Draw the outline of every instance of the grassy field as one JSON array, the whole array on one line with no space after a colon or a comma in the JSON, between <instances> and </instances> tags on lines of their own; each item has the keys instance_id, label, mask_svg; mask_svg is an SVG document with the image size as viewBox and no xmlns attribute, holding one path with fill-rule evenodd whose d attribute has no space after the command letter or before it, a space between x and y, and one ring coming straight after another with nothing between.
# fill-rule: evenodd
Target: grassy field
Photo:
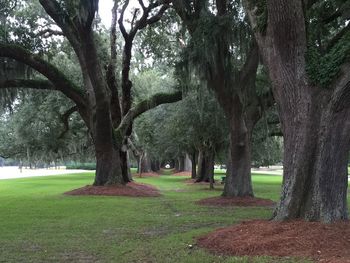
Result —
<instances>
[{"instance_id":1,"label":"grassy field","mask_svg":"<svg viewBox=\"0 0 350 263\"><path fill-rule=\"evenodd\" d=\"M165 176L136 179L137 181L155 185L161 190L162 196L155 198L68 196L62 195L66 191L89 184L93 181L93 173L66 175L6 180L0 180L0 262L165 262L298 262L292 259L280 260L263 257L252 259L214 256L197 247L191 249L187 246L194 243L194 237L208 232L214 229L234 224L246 219L267 218L271 215L271 208L223 208L196 206L193 201L203 198L222 194L220 188L210 192L206 186L184 184L185 177L173 176ZM278 200L281 176L253 175L256 196Z\"/></svg>"}]
</instances>

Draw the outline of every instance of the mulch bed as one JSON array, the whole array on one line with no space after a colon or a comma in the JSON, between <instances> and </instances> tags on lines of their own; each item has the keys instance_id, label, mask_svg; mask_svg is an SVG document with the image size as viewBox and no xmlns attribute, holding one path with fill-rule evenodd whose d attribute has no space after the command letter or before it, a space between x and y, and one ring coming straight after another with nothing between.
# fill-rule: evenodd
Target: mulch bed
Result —
<instances>
[{"instance_id":1,"label":"mulch bed","mask_svg":"<svg viewBox=\"0 0 350 263\"><path fill-rule=\"evenodd\" d=\"M196 202L196 204L202 205L215 206L244 206L242 207L252 206L261 207L259 206L267 207L265 206L270 207L276 205L274 204L276 203L269 199L258 198L254 197L227 197L217 196L219 197L214 197L202 199Z\"/></svg>"},{"instance_id":2,"label":"mulch bed","mask_svg":"<svg viewBox=\"0 0 350 263\"><path fill-rule=\"evenodd\" d=\"M150 185L132 182L131 182L126 185L102 186L94 186L88 185L65 193L63 194L70 195L93 195L114 196L119 196L142 197L156 197L160 196L158 189Z\"/></svg>"},{"instance_id":3,"label":"mulch bed","mask_svg":"<svg viewBox=\"0 0 350 263\"><path fill-rule=\"evenodd\" d=\"M185 172L176 172L171 175L178 176L184 176L191 177L191 172L183 171Z\"/></svg>"},{"instance_id":4,"label":"mulch bed","mask_svg":"<svg viewBox=\"0 0 350 263\"><path fill-rule=\"evenodd\" d=\"M308 258L318 262L326 262L339 263L350 262L350 222L338 222L334 224L324 224L317 222L294 221L280 222L257 220L245 221L240 224L225 228L219 229L197 239L197 245L219 255L244 256L262 256L285 257Z\"/></svg>"},{"instance_id":5,"label":"mulch bed","mask_svg":"<svg viewBox=\"0 0 350 263\"><path fill-rule=\"evenodd\" d=\"M141 178L144 177L159 177L160 175L160 174L153 172L150 172L146 173L141 173ZM137 177L140 178L139 173L133 173L132 175L133 177Z\"/></svg>"}]
</instances>

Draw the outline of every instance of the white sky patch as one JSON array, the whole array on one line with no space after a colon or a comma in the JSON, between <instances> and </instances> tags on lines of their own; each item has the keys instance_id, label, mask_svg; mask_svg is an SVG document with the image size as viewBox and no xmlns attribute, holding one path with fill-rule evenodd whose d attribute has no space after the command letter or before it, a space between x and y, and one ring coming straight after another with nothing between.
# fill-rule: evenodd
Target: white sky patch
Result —
<instances>
[{"instance_id":1,"label":"white sky patch","mask_svg":"<svg viewBox=\"0 0 350 263\"><path fill-rule=\"evenodd\" d=\"M105 28L109 28L111 24L112 15L111 11L113 7L113 0L100 0L99 3L99 16L101 17L102 23L107 27Z\"/></svg>"},{"instance_id":2,"label":"white sky patch","mask_svg":"<svg viewBox=\"0 0 350 263\"><path fill-rule=\"evenodd\" d=\"M98 13L101 18L102 22L106 28L110 28L112 16L111 10L112 10L114 4L114 0L100 0L99 3L99 9ZM129 20L133 17L132 16L131 10L136 7L136 8L140 8L139 4L137 0L130 0L127 10L125 12L124 16L125 20ZM146 0L143 0L144 3L146 6L150 3ZM122 6L121 4L118 9L120 10ZM120 15L118 12L118 16Z\"/></svg>"}]
</instances>

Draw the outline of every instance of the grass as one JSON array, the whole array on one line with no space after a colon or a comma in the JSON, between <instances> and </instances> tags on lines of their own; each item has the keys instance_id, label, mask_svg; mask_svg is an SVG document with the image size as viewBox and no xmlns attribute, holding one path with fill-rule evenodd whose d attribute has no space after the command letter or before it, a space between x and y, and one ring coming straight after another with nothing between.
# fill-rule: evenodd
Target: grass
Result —
<instances>
[{"instance_id":1,"label":"grass","mask_svg":"<svg viewBox=\"0 0 350 263\"><path fill-rule=\"evenodd\" d=\"M273 262L269 257L258 257L254 259L216 256L196 247L189 249L188 245L195 242L195 237L217 228L234 224L247 219L268 219L271 214L271 208L224 208L206 207L195 205L194 201L207 197L220 195L222 186L215 191L208 191L205 186L184 184L186 177L166 175L160 177L136 178L137 181L154 185L161 190L162 196L154 198L67 196L61 193L93 182L93 173L5 180L0 180L0 262L190 262ZM281 176L253 175L256 196L278 200L281 180ZM298 262L292 259L274 259L274 262Z\"/></svg>"}]
</instances>

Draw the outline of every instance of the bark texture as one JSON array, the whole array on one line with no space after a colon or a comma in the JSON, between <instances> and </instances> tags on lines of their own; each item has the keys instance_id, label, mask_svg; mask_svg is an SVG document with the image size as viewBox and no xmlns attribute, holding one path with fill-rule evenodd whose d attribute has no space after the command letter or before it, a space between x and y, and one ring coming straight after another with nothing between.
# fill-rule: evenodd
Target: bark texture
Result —
<instances>
[{"instance_id":1,"label":"bark texture","mask_svg":"<svg viewBox=\"0 0 350 263\"><path fill-rule=\"evenodd\" d=\"M249 1L245 1L245 7L248 13L251 24L255 30L255 34L264 63L268 69L273 88L274 96L277 102L284 138L284 171L281 198L273 216L274 220L285 220L299 218L314 221L333 222L337 220L347 219L348 215L346 198L347 192L347 171L348 155L350 147L350 125L348 93L350 89L350 65L346 61L342 66L338 75L328 88L321 88L311 84L306 71L305 54L307 50L307 36L305 12L302 1L290 0L274 1L267 1L266 11L268 15L265 33L258 31L257 13L254 4Z\"/></svg>"},{"instance_id":2,"label":"bark texture","mask_svg":"<svg viewBox=\"0 0 350 263\"><path fill-rule=\"evenodd\" d=\"M211 182L211 180L214 180L214 168L215 154L213 150L214 149L201 149L200 151L199 149L198 160L198 171L196 179L195 183L196 182Z\"/></svg>"}]
</instances>

